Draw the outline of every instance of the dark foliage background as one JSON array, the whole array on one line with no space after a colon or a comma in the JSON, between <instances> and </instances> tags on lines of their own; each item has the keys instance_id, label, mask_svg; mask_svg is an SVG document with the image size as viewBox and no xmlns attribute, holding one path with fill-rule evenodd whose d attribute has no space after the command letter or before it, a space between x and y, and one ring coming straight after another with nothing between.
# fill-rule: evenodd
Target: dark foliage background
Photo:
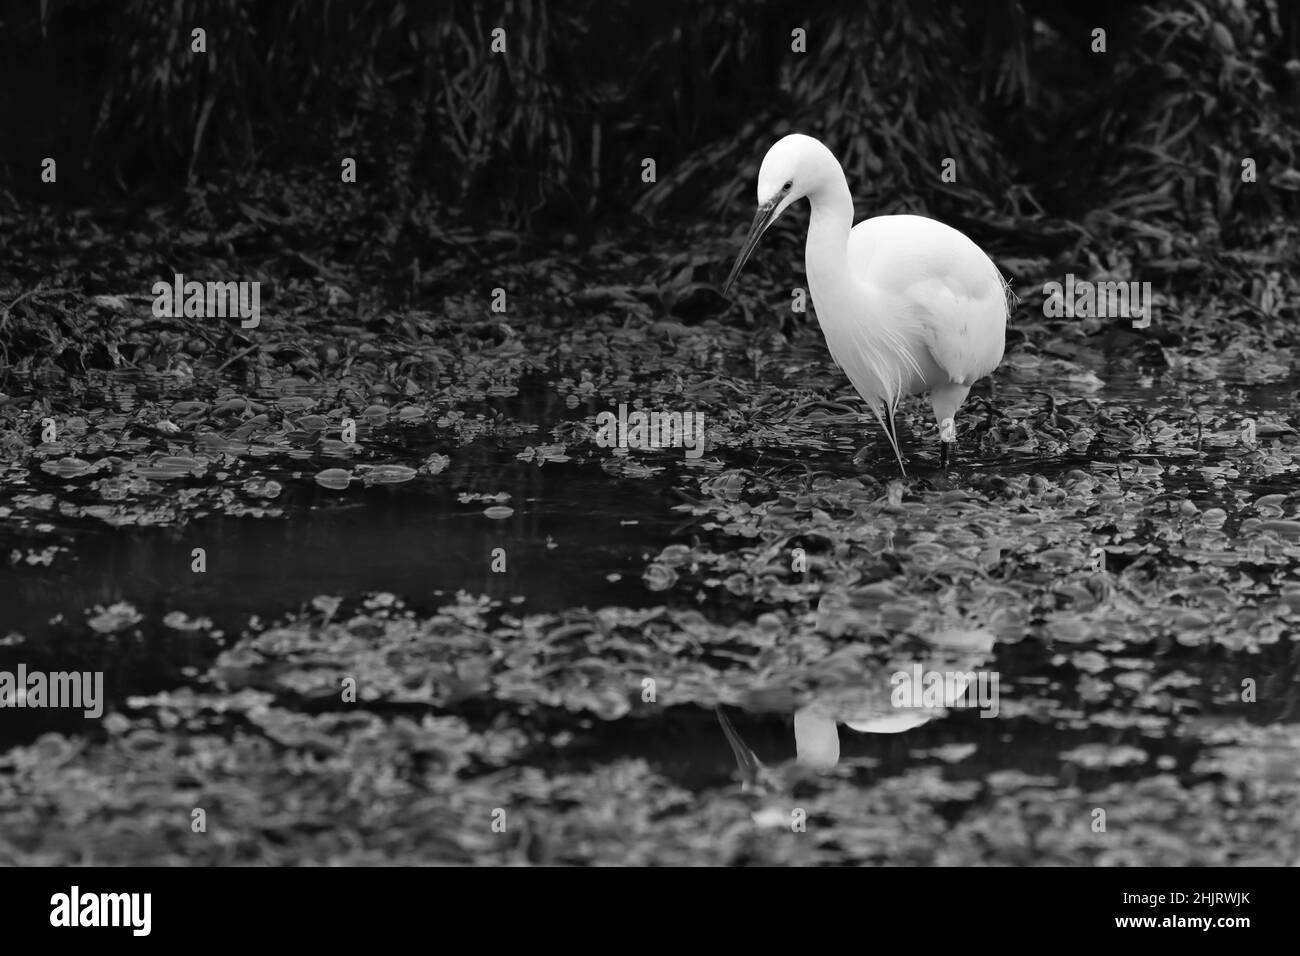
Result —
<instances>
[{"instance_id":1,"label":"dark foliage background","mask_svg":"<svg viewBox=\"0 0 1300 956\"><path fill-rule=\"evenodd\" d=\"M1029 309L1044 278L1067 272L1152 280L1190 331L1207 327L1177 296L1217 295L1289 329L1300 284L1294 269L1300 233L1300 6L1275 0L1173 0L1157 3L885 0L869 3L508 0L498 4L277 3L44 0L0 15L0 246L9 245L8 275L23 306L0 321L0 357L62 348L33 285L114 294L192 261L278 278L355 279L392 305L462 294L488 270L512 270L512 287L547 296L630 281L664 314L695 319L727 309L716 290L751 211L756 170L767 147L786 131L822 137L843 161L860 216L917 211L957 225L989 250ZM803 217L784 217L749 270L748 293L760 295L768 261L800 270ZM118 330L85 328L84 310L69 309L64 320L80 366L108 364L113 352L90 344ZM43 157L58 159L58 184L40 181ZM343 157L357 159L358 183L340 183ZM206 54L191 52L191 30L206 29ZM807 53L791 50L794 27L807 30ZM758 314L742 296L732 302L751 326ZM492 31L506 30L506 54L492 53ZM657 182L641 181L643 159L656 160ZM1256 162L1258 182L1242 182L1243 159ZM957 182L941 181L944 159L956 160ZM1105 29L1106 53L1092 52L1095 28ZM104 247L114 263L76 251Z\"/></svg>"},{"instance_id":2,"label":"dark foliage background","mask_svg":"<svg viewBox=\"0 0 1300 956\"><path fill-rule=\"evenodd\" d=\"M59 156L69 194L85 201L119 191L134 195L260 170L337 182L340 157L357 156L363 180L385 184L395 202L415 209L422 197L481 222L536 228L610 222L631 212L660 221L719 213L749 199L756 164L774 136L795 129L823 137L839 153L858 198L879 210L923 209L988 230L1013 230L1038 217L1078 225L1043 227L1062 242L1120 230L1171 251L1179 227L1233 231L1252 219L1296 213L1300 62L1296 6L1271 0L1150 3L969 2L759 3L510 0L500 4L276 3L51 0L11 6L0 30L4 180L18 194L39 194L40 158ZM1238 174L1242 156L1254 157L1267 188L1244 188ZM655 157L661 180L651 189L640 181L641 158ZM958 159L958 183L940 183L938 165L947 155ZM189 37L195 25L207 29L207 55L191 54ZM808 54L790 52L790 30L808 29ZM1108 53L1091 53L1089 31L1106 27ZM495 26L507 30L508 54L489 51Z\"/></svg>"}]
</instances>

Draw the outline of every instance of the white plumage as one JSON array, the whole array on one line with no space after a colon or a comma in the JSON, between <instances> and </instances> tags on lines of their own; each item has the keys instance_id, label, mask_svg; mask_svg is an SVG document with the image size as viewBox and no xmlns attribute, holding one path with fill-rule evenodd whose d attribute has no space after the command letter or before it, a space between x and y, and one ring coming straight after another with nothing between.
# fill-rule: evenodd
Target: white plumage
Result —
<instances>
[{"instance_id":1,"label":"white plumage","mask_svg":"<svg viewBox=\"0 0 1300 956\"><path fill-rule=\"evenodd\" d=\"M903 463L892 425L894 413L903 396L929 391L946 461L949 444L955 442L954 416L976 381L994 371L1003 357L1008 309L1007 285L989 257L964 234L936 220L912 215L879 216L852 226L853 204L841 166L829 149L815 138L793 133L774 144L763 161L758 181L758 213L726 285L730 287L764 232L790 204L806 196L812 208L806 246L806 268L814 309L832 355L885 430L902 469Z\"/></svg>"}]
</instances>

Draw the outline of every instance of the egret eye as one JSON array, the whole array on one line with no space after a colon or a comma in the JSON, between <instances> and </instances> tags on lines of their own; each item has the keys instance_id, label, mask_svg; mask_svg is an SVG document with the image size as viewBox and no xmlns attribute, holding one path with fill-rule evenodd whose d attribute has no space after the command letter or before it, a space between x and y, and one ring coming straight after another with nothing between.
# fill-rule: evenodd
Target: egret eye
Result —
<instances>
[{"instance_id":1,"label":"egret eye","mask_svg":"<svg viewBox=\"0 0 1300 956\"><path fill-rule=\"evenodd\" d=\"M792 181L787 181L784 185L783 189L788 192L792 187L793 184Z\"/></svg>"}]
</instances>

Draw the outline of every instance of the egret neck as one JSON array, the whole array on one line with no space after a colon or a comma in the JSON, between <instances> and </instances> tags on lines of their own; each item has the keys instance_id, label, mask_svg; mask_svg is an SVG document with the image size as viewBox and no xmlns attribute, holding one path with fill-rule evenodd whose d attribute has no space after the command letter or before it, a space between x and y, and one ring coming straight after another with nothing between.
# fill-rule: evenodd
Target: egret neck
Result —
<instances>
[{"instance_id":1,"label":"egret neck","mask_svg":"<svg viewBox=\"0 0 1300 956\"><path fill-rule=\"evenodd\" d=\"M852 198L841 165L828 151L819 154L817 185L808 194L811 212L805 251L805 263L811 296L819 324L833 358L849 376L883 426L882 414L891 414L901 396L905 369L913 363L898 335L878 326L880 318L870 306L879 299L863 278L851 269L848 253L854 211Z\"/></svg>"},{"instance_id":2,"label":"egret neck","mask_svg":"<svg viewBox=\"0 0 1300 956\"><path fill-rule=\"evenodd\" d=\"M828 170L816 189L808 195L811 213L805 248L806 272L819 321L824 322L823 311L828 309L831 299L853 303L852 291L856 281L848 268L847 248L853 215L853 203L847 182L839 163L827 156L835 168L833 174Z\"/></svg>"}]
</instances>

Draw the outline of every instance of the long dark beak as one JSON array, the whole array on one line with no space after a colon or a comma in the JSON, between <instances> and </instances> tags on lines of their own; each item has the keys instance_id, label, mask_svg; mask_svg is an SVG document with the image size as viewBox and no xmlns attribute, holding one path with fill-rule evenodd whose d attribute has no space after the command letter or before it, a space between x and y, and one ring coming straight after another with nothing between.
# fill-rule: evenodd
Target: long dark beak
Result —
<instances>
[{"instance_id":1,"label":"long dark beak","mask_svg":"<svg viewBox=\"0 0 1300 956\"><path fill-rule=\"evenodd\" d=\"M735 280L752 254L763 234L775 218L777 204L775 200L759 207L748 234L723 289L723 297L727 295Z\"/></svg>"}]
</instances>

